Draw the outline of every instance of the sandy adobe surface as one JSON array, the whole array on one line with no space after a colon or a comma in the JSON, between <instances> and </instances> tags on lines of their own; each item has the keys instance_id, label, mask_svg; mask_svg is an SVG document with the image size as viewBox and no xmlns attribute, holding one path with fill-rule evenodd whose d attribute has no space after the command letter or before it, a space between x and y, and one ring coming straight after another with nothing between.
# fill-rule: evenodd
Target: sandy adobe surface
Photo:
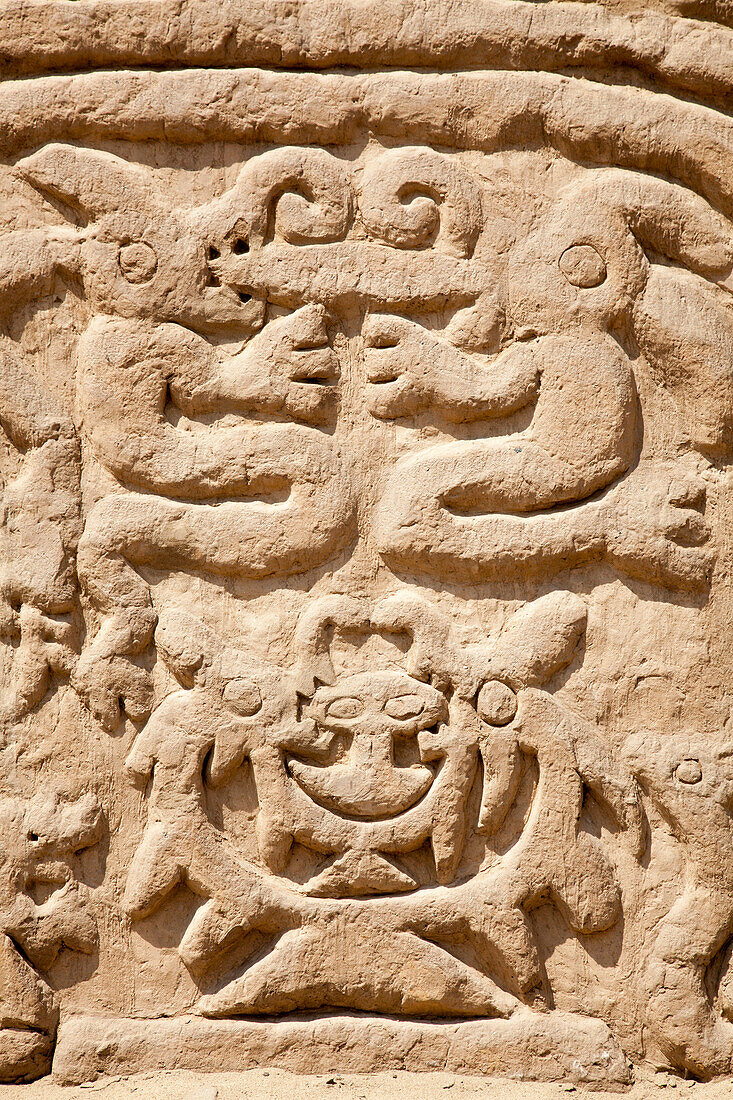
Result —
<instances>
[{"instance_id":1,"label":"sandy adobe surface","mask_svg":"<svg viewBox=\"0 0 733 1100\"><path fill-rule=\"evenodd\" d=\"M110 1100L150 1097L160 1100L480 1100L569 1100L573 1093L585 1094L589 1100L611 1100L623 1096L630 1100L671 1100L674 1096L682 1100L723 1100L733 1095L733 1079L727 1078L706 1085L661 1074L649 1075L637 1082L628 1093L588 1092L568 1084L543 1084L492 1080L441 1073L393 1073L354 1075L337 1074L301 1076L278 1070L256 1070L241 1073L201 1074L179 1071L142 1074L123 1079L116 1077L105 1078L76 1087L63 1087L46 1078L31 1085L7 1085L0 1088L0 1100L88 1100L95 1095Z\"/></svg>"},{"instance_id":2,"label":"sandy adobe surface","mask_svg":"<svg viewBox=\"0 0 733 1100\"><path fill-rule=\"evenodd\" d=\"M283 1098L555 1097L628 1086L630 1056L670 1067L680 1080L645 1077L631 1096L733 1095L733 28L733 0L0 0L0 1082L57 1076L20 1097ZM711 1089L686 1083L690 1073L729 1080Z\"/></svg>"}]
</instances>

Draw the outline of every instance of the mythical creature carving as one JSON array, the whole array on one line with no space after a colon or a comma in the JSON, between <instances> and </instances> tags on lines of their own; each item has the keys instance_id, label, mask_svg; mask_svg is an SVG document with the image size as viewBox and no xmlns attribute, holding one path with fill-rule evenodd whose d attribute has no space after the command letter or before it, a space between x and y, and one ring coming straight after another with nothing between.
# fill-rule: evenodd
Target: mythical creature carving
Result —
<instances>
[{"instance_id":1,"label":"mythical creature carving","mask_svg":"<svg viewBox=\"0 0 733 1100\"><path fill-rule=\"evenodd\" d=\"M704 1077L732 1068L725 981L714 997L710 987L731 935L730 899L717 850L730 839L725 750L675 736L631 739L623 758L600 720L581 651L594 578L563 580L586 595L538 587L557 573L600 562L697 606L709 585L719 546L706 497L730 455L733 424L733 235L709 185L704 195L653 175L643 156L622 169L563 160L555 183L534 181L513 205L522 217L496 241L498 191L480 153L441 152L427 146L379 147L375 138L337 154L315 145L256 148L220 174L221 194L193 202L171 199L164 174L109 152L56 142L20 158L13 171L56 209L65 223L6 233L0 268L0 419L15 463L2 495L0 626L5 644L0 721L7 727L38 706L53 680L66 676L98 724L114 732L126 713L126 796L144 813L142 838L125 870L124 912L139 929L185 887L195 898L176 950L197 991L185 1006L208 1018L343 1009L403 1016L537 1018L556 1003L535 910L548 906L579 952L603 932L622 940L620 862L644 878L643 790L680 845L686 862L685 891L655 929L649 965L640 976L648 1032L665 1062ZM30 1077L47 1065L58 1013L46 971L61 946L92 952L96 930L73 862L104 830L96 797L69 802L45 795L0 804L9 829L3 947L8 1004L0 1032L0 1075ZM59 279L79 297L73 397L63 411L43 392L9 322L14 310L49 293ZM246 788L254 804L233 830L222 806ZM92 738L100 732L69 690L59 705L80 711ZM89 633L78 657L80 610ZM252 594L252 638L242 636Z\"/></svg>"},{"instance_id":2,"label":"mythical creature carving","mask_svg":"<svg viewBox=\"0 0 733 1100\"><path fill-rule=\"evenodd\" d=\"M155 622L148 589L133 566L159 564L206 569L214 573L256 576L304 571L334 553L348 533L352 510L349 493L328 436L312 427L327 423L334 410L332 384L339 374L322 309L313 305L263 328L265 303L219 280L211 268L225 237L234 252L256 248L266 237L276 201L291 186L325 198L317 213L300 195L287 195L277 204L286 239L321 240L346 229L351 203L337 159L319 150L282 150L247 162L233 187L219 199L192 211L171 211L144 172L111 154L52 145L20 163L19 169L37 188L70 206L88 222L84 230L66 230L63 269L81 280L93 317L78 346L77 416L96 457L130 493L104 497L88 517L78 554L79 577L90 597L106 618L75 672L75 684L103 725L114 727L119 719L119 699L132 717L144 717L152 705L147 673L129 659L148 645ZM251 340L239 355L222 355L204 337L220 333ZM301 424L242 422L242 416L280 414ZM286 504L267 507L267 497L289 493ZM17 252L28 247L24 235L7 243ZM226 414L236 414L240 422L226 424ZM172 421L171 407L186 423ZM127 424L119 434L120 414Z\"/></svg>"},{"instance_id":3,"label":"mythical creature carving","mask_svg":"<svg viewBox=\"0 0 733 1100\"><path fill-rule=\"evenodd\" d=\"M605 168L564 189L535 229L511 251L501 278L495 278L470 310L460 311L441 336L406 318L390 314L372 315L365 330L369 403L376 417L394 419L436 408L450 422L504 419L531 406L531 424L522 431L416 449L395 465L375 514L376 535L388 560L443 576L450 570L471 580L510 577L605 557L631 575L648 575L668 585L689 587L705 581L710 564L704 525L696 512L704 503L705 483L692 465L680 476L683 491L664 493L675 467L643 462L637 473L619 481L638 461L642 440L631 348L637 343L674 394L686 389L681 376L698 378L684 398L693 442L710 453L727 449L731 423L731 378L720 362L715 333L729 332L733 306L716 284L728 280L733 259L731 226L701 199L665 182ZM670 354L669 296L684 298L687 284L701 309L716 320L696 342L694 368ZM645 497L644 553L639 553L639 532L629 528L624 512ZM642 245L690 269L668 277L668 268L650 264ZM578 504L619 482L597 503L569 512L544 514L555 505Z\"/></svg>"},{"instance_id":4,"label":"mythical creature carving","mask_svg":"<svg viewBox=\"0 0 733 1100\"><path fill-rule=\"evenodd\" d=\"M540 687L571 660L584 628L585 611L578 597L556 592L518 613L497 641L461 647L453 624L420 596L399 592L369 609L360 601L331 597L310 608L295 634L300 665L291 672L248 659L179 615L158 623L157 642L182 684L153 714L127 761L128 772L143 785L152 778L146 833L128 874L126 908L138 919L156 910L182 881L204 900L181 941L180 956L201 981L233 944L255 929L272 941L268 954L199 1005L209 1015L339 1006L412 1014L509 1015L523 1000L551 999L525 907L546 897L559 906L572 928L586 935L612 926L619 916L619 890L603 846L579 825L584 788L594 792L638 850L642 822L634 783L616 769L597 733ZM400 633L411 639L406 666L335 677L328 653L328 630L336 625ZM206 788L231 781L246 760L252 768L258 800L255 828L260 856L249 860L207 819ZM467 835L495 833L512 806L532 760L538 772L528 818L506 854L478 868L461 867ZM327 858L323 867L301 884L288 870L293 842ZM438 884L419 882L402 861L429 840ZM460 963L439 944L469 938L481 961L474 967ZM476 781L483 791L476 817L469 797ZM390 967L375 964L388 936ZM504 985L495 984L497 965Z\"/></svg>"},{"instance_id":5,"label":"mythical creature carving","mask_svg":"<svg viewBox=\"0 0 733 1100\"><path fill-rule=\"evenodd\" d=\"M627 764L682 848L684 863L682 891L656 930L641 977L645 1022L650 1034L649 1054L703 1079L730 1072L733 1065L733 1025L721 1015L710 988L712 962L729 941L733 930L733 884L726 860L733 835L733 772L729 740L711 736L678 734L662 737L639 733L628 741L625 752Z\"/></svg>"}]
</instances>

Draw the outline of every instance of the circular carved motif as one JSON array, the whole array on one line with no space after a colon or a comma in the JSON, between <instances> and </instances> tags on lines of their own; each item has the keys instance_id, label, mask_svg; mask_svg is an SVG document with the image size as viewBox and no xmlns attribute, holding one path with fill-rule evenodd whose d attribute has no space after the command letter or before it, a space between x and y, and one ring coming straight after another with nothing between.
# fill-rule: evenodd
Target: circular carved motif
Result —
<instances>
[{"instance_id":1,"label":"circular carved motif","mask_svg":"<svg viewBox=\"0 0 733 1100\"><path fill-rule=\"evenodd\" d=\"M242 716L248 717L253 715L259 711L262 705L262 699L259 689L256 684L249 680L243 678L230 681L223 690L223 698L235 712Z\"/></svg>"},{"instance_id":2,"label":"circular carved motif","mask_svg":"<svg viewBox=\"0 0 733 1100\"><path fill-rule=\"evenodd\" d=\"M129 283L140 284L147 282L152 278L157 268L157 257L153 248L145 242L134 242L121 248L119 254L119 264L122 274Z\"/></svg>"},{"instance_id":3,"label":"circular carved motif","mask_svg":"<svg viewBox=\"0 0 733 1100\"><path fill-rule=\"evenodd\" d=\"M517 698L515 694L507 685L500 681L492 680L484 684L479 693L477 703L477 711L481 718L490 725L497 726L507 725L514 717L517 711Z\"/></svg>"},{"instance_id":4,"label":"circular carved motif","mask_svg":"<svg viewBox=\"0 0 733 1100\"><path fill-rule=\"evenodd\" d=\"M560 269L569 283L580 288L591 288L601 285L606 279L606 264L595 248L587 244L578 244L570 247L563 252L558 262Z\"/></svg>"},{"instance_id":5,"label":"circular carved motif","mask_svg":"<svg viewBox=\"0 0 733 1100\"><path fill-rule=\"evenodd\" d=\"M675 775L679 782L689 785L693 785L699 783L702 779L702 770L699 761L693 758L689 758L682 761L676 769Z\"/></svg>"}]
</instances>

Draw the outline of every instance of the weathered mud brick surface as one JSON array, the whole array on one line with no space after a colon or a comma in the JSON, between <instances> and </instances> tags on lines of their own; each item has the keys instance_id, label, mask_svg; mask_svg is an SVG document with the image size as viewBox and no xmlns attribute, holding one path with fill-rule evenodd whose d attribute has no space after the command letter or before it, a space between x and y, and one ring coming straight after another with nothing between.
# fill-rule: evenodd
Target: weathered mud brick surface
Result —
<instances>
[{"instance_id":1,"label":"weathered mud brick surface","mask_svg":"<svg viewBox=\"0 0 733 1100\"><path fill-rule=\"evenodd\" d=\"M159 1068L234 1069L266 1064L315 1073L406 1067L623 1086L644 1063L707 1079L733 1071L733 748L731 655L733 528L733 12L727 0L585 2L356 0L1 0L0 5L0 731L0 1080L29 1080L53 1069L62 1081Z\"/></svg>"}]
</instances>

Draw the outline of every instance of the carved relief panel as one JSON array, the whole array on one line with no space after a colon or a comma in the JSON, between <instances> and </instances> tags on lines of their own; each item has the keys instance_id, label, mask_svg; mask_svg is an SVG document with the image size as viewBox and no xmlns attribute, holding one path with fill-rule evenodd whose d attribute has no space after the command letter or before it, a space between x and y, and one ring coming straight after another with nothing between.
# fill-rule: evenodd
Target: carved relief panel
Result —
<instances>
[{"instance_id":1,"label":"carved relief panel","mask_svg":"<svg viewBox=\"0 0 733 1100\"><path fill-rule=\"evenodd\" d=\"M253 40L236 60L178 43L179 71L159 71L155 33L129 70L105 31L74 76L75 15L68 13L66 52L50 74L0 84L0 116L6 121L1 268L3 785L8 851L3 920L8 1002L0 1031L0 1076L33 1077L53 1066L64 1080L168 1064L193 1035L197 1067L271 1062L304 1070L410 1064L623 1084L642 1060L703 1077L731 1071L733 1048L729 963L733 921L729 875L729 486L733 412L733 240L724 92L696 86L683 57L636 89L579 72L506 71L481 36L451 76L409 68L449 68L428 37L413 49L350 42L335 60L316 36L303 72L266 70ZM681 34L691 19L647 13L648 73L656 26ZM563 69L561 13L547 14L554 64ZM608 15L600 50L613 53L627 17ZM502 4L480 12L485 34L509 13ZM35 87L34 130L26 126L28 86ZM7 44L11 78L27 63ZM700 22L715 46L731 32Z\"/></svg>"}]
</instances>

